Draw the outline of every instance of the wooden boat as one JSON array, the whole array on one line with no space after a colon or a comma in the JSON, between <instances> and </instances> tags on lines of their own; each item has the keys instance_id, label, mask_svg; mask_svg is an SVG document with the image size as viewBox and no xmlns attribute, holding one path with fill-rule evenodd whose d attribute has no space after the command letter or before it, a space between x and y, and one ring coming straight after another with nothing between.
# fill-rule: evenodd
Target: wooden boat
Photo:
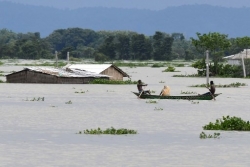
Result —
<instances>
[{"instance_id":1,"label":"wooden boat","mask_svg":"<svg viewBox=\"0 0 250 167\"><path fill-rule=\"evenodd\" d=\"M212 100L215 96L216 97L222 93L218 93L220 94L214 94L214 97L211 95L190 95L186 96L188 95L182 96L163 96L155 95L141 94L140 98L143 99L176 99L191 100ZM137 96L139 97L140 94L136 92L131 92L133 93Z\"/></svg>"}]
</instances>

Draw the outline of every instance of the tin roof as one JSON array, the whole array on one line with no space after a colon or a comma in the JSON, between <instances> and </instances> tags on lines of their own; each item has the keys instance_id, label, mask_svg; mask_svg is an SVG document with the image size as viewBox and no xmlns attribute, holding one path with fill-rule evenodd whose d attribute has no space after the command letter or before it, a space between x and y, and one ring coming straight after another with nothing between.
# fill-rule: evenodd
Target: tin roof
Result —
<instances>
[{"instance_id":1,"label":"tin roof","mask_svg":"<svg viewBox=\"0 0 250 167\"><path fill-rule=\"evenodd\" d=\"M105 70L112 66L113 67L118 71L125 77L129 77L129 75L127 74L119 68L116 66L112 64L69 64L62 68L65 69L75 70L82 71L86 71L95 73L99 74Z\"/></svg>"},{"instance_id":2,"label":"tin roof","mask_svg":"<svg viewBox=\"0 0 250 167\"><path fill-rule=\"evenodd\" d=\"M48 67L25 67L24 70L27 70L39 72L51 75L54 75L60 77L91 77L98 78L105 77L109 77L111 76L99 74L87 71L70 70L60 69Z\"/></svg>"},{"instance_id":3,"label":"tin roof","mask_svg":"<svg viewBox=\"0 0 250 167\"><path fill-rule=\"evenodd\" d=\"M242 52L232 55L224 57L222 58L227 59L233 60L233 59L237 60L242 59L242 57L246 59L246 58L250 58L250 49L244 49Z\"/></svg>"},{"instance_id":4,"label":"tin roof","mask_svg":"<svg viewBox=\"0 0 250 167\"><path fill-rule=\"evenodd\" d=\"M73 65L68 64L70 65L65 66L66 68L73 69L78 69L84 71L89 71L99 74L111 66L113 64L71 64Z\"/></svg>"}]
</instances>

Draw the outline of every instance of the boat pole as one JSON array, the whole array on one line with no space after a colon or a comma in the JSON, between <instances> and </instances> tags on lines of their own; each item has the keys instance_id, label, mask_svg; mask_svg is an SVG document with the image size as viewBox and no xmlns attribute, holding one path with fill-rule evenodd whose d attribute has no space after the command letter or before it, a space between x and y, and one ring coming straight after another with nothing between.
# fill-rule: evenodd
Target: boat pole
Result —
<instances>
[{"instance_id":1,"label":"boat pole","mask_svg":"<svg viewBox=\"0 0 250 167\"><path fill-rule=\"evenodd\" d=\"M210 51L206 50L206 75L207 85L209 85L209 52Z\"/></svg>"}]
</instances>

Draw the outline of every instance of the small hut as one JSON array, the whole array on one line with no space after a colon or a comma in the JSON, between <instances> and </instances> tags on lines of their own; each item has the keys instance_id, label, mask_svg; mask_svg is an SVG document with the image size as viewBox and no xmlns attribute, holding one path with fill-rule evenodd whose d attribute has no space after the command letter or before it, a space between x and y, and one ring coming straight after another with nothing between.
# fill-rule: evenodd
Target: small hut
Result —
<instances>
[{"instance_id":1,"label":"small hut","mask_svg":"<svg viewBox=\"0 0 250 167\"><path fill-rule=\"evenodd\" d=\"M69 70L87 71L99 74L106 75L110 76L110 80L123 80L123 77L127 77L129 78L131 77L122 70L113 64L71 64L64 66L64 69Z\"/></svg>"},{"instance_id":2,"label":"small hut","mask_svg":"<svg viewBox=\"0 0 250 167\"><path fill-rule=\"evenodd\" d=\"M92 72L84 71L67 71L63 69L52 68L44 67L27 67L20 71L16 72L6 75L6 81L9 83L38 83L59 84L86 84L96 78L109 79L108 75L97 74Z\"/></svg>"}]
</instances>

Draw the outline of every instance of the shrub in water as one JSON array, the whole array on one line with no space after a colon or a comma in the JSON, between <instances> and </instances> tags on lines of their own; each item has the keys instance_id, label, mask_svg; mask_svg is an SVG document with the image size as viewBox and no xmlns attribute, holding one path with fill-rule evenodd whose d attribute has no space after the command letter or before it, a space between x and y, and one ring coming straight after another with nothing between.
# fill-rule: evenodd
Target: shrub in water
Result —
<instances>
[{"instance_id":1,"label":"shrub in water","mask_svg":"<svg viewBox=\"0 0 250 167\"><path fill-rule=\"evenodd\" d=\"M247 122L238 117L232 117L228 116L224 117L224 115L222 119L217 119L215 123L210 122L208 125L203 126L203 129L206 130L218 130L235 131L250 131L250 124L248 120Z\"/></svg>"}]
</instances>

